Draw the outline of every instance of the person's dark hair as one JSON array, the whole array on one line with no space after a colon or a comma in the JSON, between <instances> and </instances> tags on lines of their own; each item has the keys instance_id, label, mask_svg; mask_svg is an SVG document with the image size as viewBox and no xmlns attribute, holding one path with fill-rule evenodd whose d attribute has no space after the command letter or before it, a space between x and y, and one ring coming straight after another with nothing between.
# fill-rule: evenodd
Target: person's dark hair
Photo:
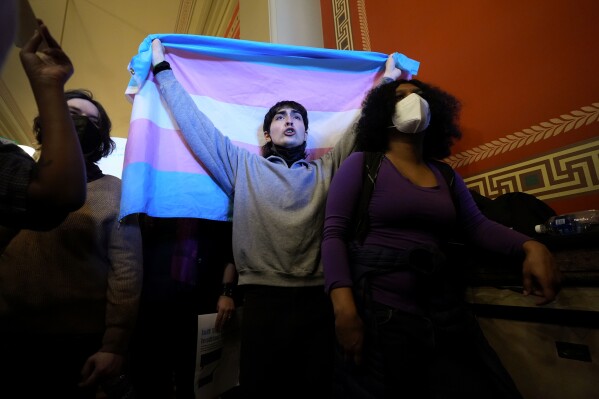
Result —
<instances>
[{"instance_id":1,"label":"person's dark hair","mask_svg":"<svg viewBox=\"0 0 599 399\"><path fill-rule=\"evenodd\" d=\"M308 128L308 115L307 111L304 106L297 102L289 100L284 100L277 103L271 107L264 117L263 126L263 131L270 133L270 127L273 119L276 114L283 108L288 107L293 109L299 112L303 119L304 125L307 132ZM276 154L272 147L273 145L272 141L265 143L262 147L262 156L267 157Z\"/></svg>"},{"instance_id":2,"label":"person's dark hair","mask_svg":"<svg viewBox=\"0 0 599 399\"><path fill-rule=\"evenodd\" d=\"M101 138L99 146L91 153L85 154L85 158L89 161L96 162L112 153L116 147L116 143L110 138L110 133L112 125L107 113L103 106L99 102L94 99L91 91L84 89L76 89L74 90L69 90L65 92L65 101L77 98L89 101L98 109L99 113L98 124L98 128ZM34 118L33 127L36 138L39 144L42 144L43 132L39 115Z\"/></svg>"},{"instance_id":3,"label":"person's dark hair","mask_svg":"<svg viewBox=\"0 0 599 399\"><path fill-rule=\"evenodd\" d=\"M388 150L388 142L389 127L393 126L392 118L394 114L397 100L395 90L401 83L410 83L421 89L419 95L425 99L429 104L431 116L430 124L424 132L423 155L425 159L443 159L451 154L450 148L456 140L461 139L461 131L458 124L459 114L461 107L460 102L452 95L436 87L417 80L400 80L376 87L369 92L362 105L362 112L356 126L356 143L358 151L382 152Z\"/></svg>"}]
</instances>

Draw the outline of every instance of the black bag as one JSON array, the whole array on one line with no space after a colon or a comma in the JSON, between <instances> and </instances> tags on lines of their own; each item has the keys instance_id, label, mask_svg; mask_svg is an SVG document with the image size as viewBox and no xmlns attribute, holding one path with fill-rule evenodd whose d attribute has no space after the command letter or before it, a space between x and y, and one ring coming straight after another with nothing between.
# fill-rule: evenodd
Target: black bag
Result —
<instances>
[{"instance_id":1,"label":"black bag","mask_svg":"<svg viewBox=\"0 0 599 399\"><path fill-rule=\"evenodd\" d=\"M488 198L471 189L472 196L481 212L489 219L532 237L536 236L535 226L543 223L552 216L556 216L556 212L551 207L541 200L530 194L522 192L516 192L503 194L493 199Z\"/></svg>"}]
</instances>

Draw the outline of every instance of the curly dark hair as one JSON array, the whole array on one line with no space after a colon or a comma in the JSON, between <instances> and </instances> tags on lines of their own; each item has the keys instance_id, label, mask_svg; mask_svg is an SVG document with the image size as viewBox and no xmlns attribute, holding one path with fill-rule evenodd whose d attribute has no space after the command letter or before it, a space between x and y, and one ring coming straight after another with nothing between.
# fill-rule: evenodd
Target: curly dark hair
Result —
<instances>
[{"instance_id":1,"label":"curly dark hair","mask_svg":"<svg viewBox=\"0 0 599 399\"><path fill-rule=\"evenodd\" d=\"M99 102L94 99L91 91L84 89L77 89L73 90L69 90L65 92L65 102L76 98L86 100L92 103L99 110L98 127L101 138L100 144L93 152L84 155L87 161L96 162L112 153L116 147L116 143L110 138L110 133L112 125L107 113L103 106ZM42 144L43 134L40 117L39 115L34 118L33 125L33 129L37 140L39 144Z\"/></svg>"},{"instance_id":2,"label":"curly dark hair","mask_svg":"<svg viewBox=\"0 0 599 399\"><path fill-rule=\"evenodd\" d=\"M461 139L461 133L458 123L461 104L454 96L436 87L414 79L409 81L403 80L396 81L381 85L372 89L363 102L361 115L356 125L357 143L357 150L377 152L387 151L389 143L389 127L393 125L392 119L397 101L395 90L401 83L409 83L414 85L422 91L417 93L429 103L431 117L430 124L424 132L423 155L424 159L443 159L451 154L450 148L456 140Z\"/></svg>"},{"instance_id":3,"label":"curly dark hair","mask_svg":"<svg viewBox=\"0 0 599 399\"><path fill-rule=\"evenodd\" d=\"M263 123L263 131L270 133L270 127L273 119L276 114L283 108L288 107L293 109L299 112L303 119L304 124L306 132L308 129L308 115L307 111L305 107L299 103L291 100L284 100L278 102L270 108L268 112L265 115ZM263 157L266 157L277 154L276 153L271 146L275 145L271 142L267 142L262 146L261 151Z\"/></svg>"}]
</instances>

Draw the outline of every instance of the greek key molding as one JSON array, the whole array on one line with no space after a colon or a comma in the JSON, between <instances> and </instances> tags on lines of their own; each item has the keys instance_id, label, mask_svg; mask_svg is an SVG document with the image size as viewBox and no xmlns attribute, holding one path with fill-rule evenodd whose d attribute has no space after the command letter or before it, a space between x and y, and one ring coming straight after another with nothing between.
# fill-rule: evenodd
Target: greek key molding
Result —
<instances>
[{"instance_id":1,"label":"greek key molding","mask_svg":"<svg viewBox=\"0 0 599 399\"><path fill-rule=\"evenodd\" d=\"M367 17L366 12L365 0L358 0L357 4L358 8L360 29L362 42L362 50L366 51L370 51L371 49L369 34Z\"/></svg>"},{"instance_id":2,"label":"greek key molding","mask_svg":"<svg viewBox=\"0 0 599 399\"><path fill-rule=\"evenodd\" d=\"M598 121L599 111L599 103L593 103L592 105L583 107L578 110L571 111L570 114L566 114L562 115L558 118L553 118L548 121L546 121L498 139L448 157L444 160L455 168L463 166L525 146L581 127L592 123Z\"/></svg>"},{"instance_id":3,"label":"greek key molding","mask_svg":"<svg viewBox=\"0 0 599 399\"><path fill-rule=\"evenodd\" d=\"M599 191L599 138L595 138L590 141L520 163L464 179L467 186L485 196L491 198L510 192L526 192L544 200L566 197Z\"/></svg>"},{"instance_id":4,"label":"greek key molding","mask_svg":"<svg viewBox=\"0 0 599 399\"><path fill-rule=\"evenodd\" d=\"M333 19L335 30L335 34L336 48L343 50L352 50L354 49L352 36L350 15L349 0L332 0Z\"/></svg>"}]
</instances>

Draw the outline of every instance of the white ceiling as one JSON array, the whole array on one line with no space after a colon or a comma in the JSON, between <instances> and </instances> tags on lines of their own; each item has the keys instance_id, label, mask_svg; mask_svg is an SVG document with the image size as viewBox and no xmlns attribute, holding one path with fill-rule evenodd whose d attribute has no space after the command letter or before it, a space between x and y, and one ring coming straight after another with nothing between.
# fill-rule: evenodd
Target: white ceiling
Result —
<instances>
[{"instance_id":1,"label":"white ceiling","mask_svg":"<svg viewBox=\"0 0 599 399\"><path fill-rule=\"evenodd\" d=\"M29 0L37 17L42 19L49 28L51 33L69 56L75 68L75 73L67 83L66 89L83 88L91 90L96 98L106 109L113 123L112 135L116 137L127 137L131 106L123 94L130 77L126 68L130 60L137 52L138 46L147 35L158 33L184 33L217 36L224 36L239 0ZM38 114L29 85L18 58L18 49L14 48L6 62L0 76L0 135L14 140L21 144L30 145L35 141L31 132L32 119Z\"/></svg>"}]
</instances>

